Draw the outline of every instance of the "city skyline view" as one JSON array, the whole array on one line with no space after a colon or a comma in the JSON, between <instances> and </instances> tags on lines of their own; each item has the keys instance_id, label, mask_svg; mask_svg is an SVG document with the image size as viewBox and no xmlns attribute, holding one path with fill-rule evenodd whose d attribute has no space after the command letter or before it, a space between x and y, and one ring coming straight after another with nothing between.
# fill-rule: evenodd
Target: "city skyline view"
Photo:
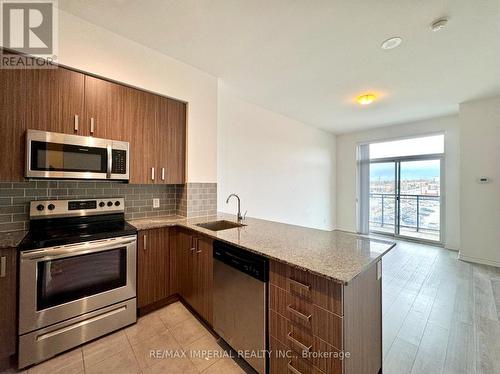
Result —
<instances>
[{"instance_id":1,"label":"city skyline view","mask_svg":"<svg viewBox=\"0 0 500 374\"><path fill-rule=\"evenodd\" d=\"M396 176L396 162L370 163L370 230L394 234L399 224L399 235L422 238L432 240L439 240L440 224L440 159L435 160L404 161L400 162L399 223L396 218L397 210L398 196Z\"/></svg>"}]
</instances>

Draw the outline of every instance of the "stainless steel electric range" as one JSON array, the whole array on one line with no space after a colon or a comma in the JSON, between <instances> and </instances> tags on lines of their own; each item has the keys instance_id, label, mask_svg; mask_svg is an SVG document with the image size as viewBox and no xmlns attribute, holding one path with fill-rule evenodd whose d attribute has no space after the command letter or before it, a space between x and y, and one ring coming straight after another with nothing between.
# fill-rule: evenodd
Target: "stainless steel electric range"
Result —
<instances>
[{"instance_id":1,"label":"stainless steel electric range","mask_svg":"<svg viewBox=\"0 0 500 374\"><path fill-rule=\"evenodd\" d=\"M32 201L30 207L30 230L19 247L19 346L18 367L22 368L44 360L64 351L128 325L136 322L136 229L124 220L124 198L102 198L78 200Z\"/></svg>"}]
</instances>

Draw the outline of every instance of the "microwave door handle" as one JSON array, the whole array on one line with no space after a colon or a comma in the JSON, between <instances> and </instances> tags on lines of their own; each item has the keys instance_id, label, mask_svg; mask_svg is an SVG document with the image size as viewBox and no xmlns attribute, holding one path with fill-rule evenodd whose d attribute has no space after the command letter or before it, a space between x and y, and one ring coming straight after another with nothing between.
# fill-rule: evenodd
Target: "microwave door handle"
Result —
<instances>
[{"instance_id":1,"label":"microwave door handle","mask_svg":"<svg viewBox=\"0 0 500 374\"><path fill-rule=\"evenodd\" d=\"M107 147L107 179L109 179L111 178L112 168L112 148L110 144L108 144Z\"/></svg>"}]
</instances>

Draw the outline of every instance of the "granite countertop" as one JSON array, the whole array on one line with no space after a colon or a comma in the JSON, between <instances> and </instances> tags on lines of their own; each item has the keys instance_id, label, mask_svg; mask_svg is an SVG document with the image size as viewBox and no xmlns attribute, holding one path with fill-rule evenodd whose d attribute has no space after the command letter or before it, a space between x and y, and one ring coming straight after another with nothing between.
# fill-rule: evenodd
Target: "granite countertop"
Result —
<instances>
[{"instance_id":1,"label":"granite countertop","mask_svg":"<svg viewBox=\"0 0 500 374\"><path fill-rule=\"evenodd\" d=\"M226 230L212 231L195 225L199 223L220 220L237 221L234 215L220 213L215 216L189 219L177 216L161 217L127 221L140 230L171 226L178 226L191 229L211 237L282 262L301 268L344 284L348 283L368 268L397 244L393 242L370 238L336 230L330 231L308 228L247 217L243 222L246 226Z\"/></svg>"},{"instance_id":2,"label":"granite countertop","mask_svg":"<svg viewBox=\"0 0 500 374\"><path fill-rule=\"evenodd\" d=\"M13 231L11 232L0 232L0 249L13 248L17 247L26 235L28 231Z\"/></svg>"}]
</instances>

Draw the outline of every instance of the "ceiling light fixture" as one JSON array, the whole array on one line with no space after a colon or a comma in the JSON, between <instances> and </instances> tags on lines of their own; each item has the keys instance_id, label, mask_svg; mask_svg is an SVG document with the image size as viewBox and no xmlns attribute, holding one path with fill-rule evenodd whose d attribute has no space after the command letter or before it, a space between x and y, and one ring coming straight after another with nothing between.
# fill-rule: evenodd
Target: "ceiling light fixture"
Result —
<instances>
[{"instance_id":1,"label":"ceiling light fixture","mask_svg":"<svg viewBox=\"0 0 500 374\"><path fill-rule=\"evenodd\" d=\"M430 28L433 32L436 32L441 30L446 26L448 22L448 18L444 17L443 17L436 20L431 23Z\"/></svg>"},{"instance_id":2,"label":"ceiling light fixture","mask_svg":"<svg viewBox=\"0 0 500 374\"><path fill-rule=\"evenodd\" d=\"M365 94L361 95L356 98L356 102L361 105L368 105L374 102L376 98L377 97L373 94Z\"/></svg>"},{"instance_id":3,"label":"ceiling light fixture","mask_svg":"<svg viewBox=\"0 0 500 374\"><path fill-rule=\"evenodd\" d=\"M381 47L382 49L386 50L390 50L395 48L399 46L402 42L402 38L400 37L392 37L382 42Z\"/></svg>"}]
</instances>

